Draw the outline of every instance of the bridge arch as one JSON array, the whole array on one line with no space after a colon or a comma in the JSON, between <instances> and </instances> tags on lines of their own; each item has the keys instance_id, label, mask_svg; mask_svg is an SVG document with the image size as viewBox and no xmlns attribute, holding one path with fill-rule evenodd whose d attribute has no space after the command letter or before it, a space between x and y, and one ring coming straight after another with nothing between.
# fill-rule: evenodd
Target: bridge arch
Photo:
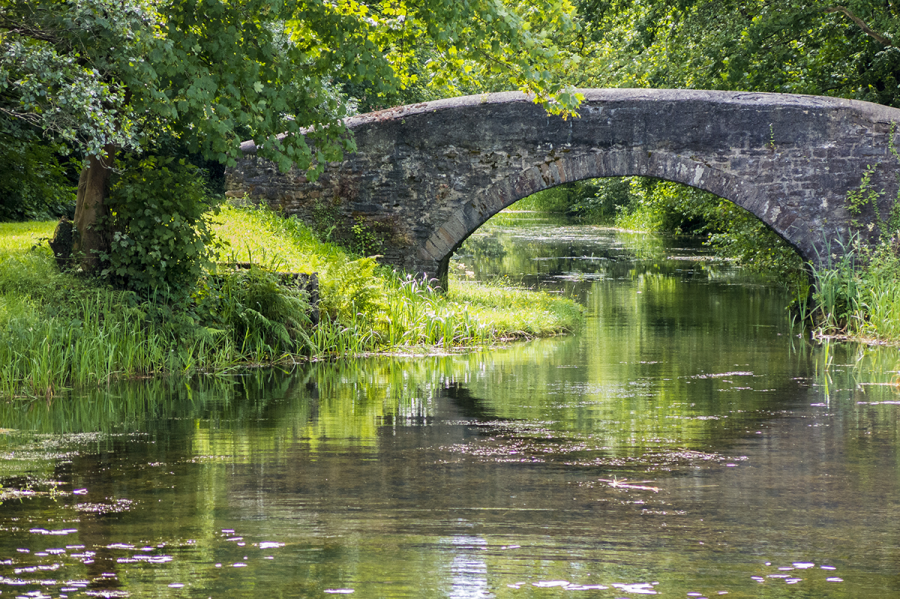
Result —
<instances>
[{"instance_id":1,"label":"bridge arch","mask_svg":"<svg viewBox=\"0 0 900 599\"><path fill-rule=\"evenodd\" d=\"M851 220L846 208L847 192L857 188L868 165L877 165L870 181L873 189L883 190L881 215L897 195L899 166L890 149L900 138L893 124L900 122L900 110L863 102L813 96L686 90L585 90L579 118L551 117L521 93L505 93L464 97L395 108L347 120L359 150L339 163L330 164L318 180L310 181L296 169L283 175L269 162L256 158L253 142L244 143L244 158L227 173L227 195L249 195L309 221L325 205L341 224L366 224L383 237L382 262L445 279L450 256L463 241L498 211L539 190L582 179L641 175L677 182L714 193L750 211L794 246L805 259L816 261L830 241L847 237ZM862 216L875 221L874 213Z\"/></svg>"},{"instance_id":2,"label":"bridge arch","mask_svg":"<svg viewBox=\"0 0 900 599\"><path fill-rule=\"evenodd\" d=\"M426 242L425 247L434 246L441 256L437 274L442 277L447 271L450 258L464 241L496 213L535 193L568 183L597 178L640 176L655 178L682 184L712 193L752 212L754 195L750 186L742 185L740 179L730 173L707 167L700 168L697 164L665 152L653 153L641 150L623 155L613 152L598 156L563 156L554 161L514 175L509 179L498 183L483 191L483 202L489 209L485 211L474 210L469 202L437 226L436 230ZM796 247L795 242L778 229L779 210L760 217L763 222Z\"/></svg>"}]
</instances>

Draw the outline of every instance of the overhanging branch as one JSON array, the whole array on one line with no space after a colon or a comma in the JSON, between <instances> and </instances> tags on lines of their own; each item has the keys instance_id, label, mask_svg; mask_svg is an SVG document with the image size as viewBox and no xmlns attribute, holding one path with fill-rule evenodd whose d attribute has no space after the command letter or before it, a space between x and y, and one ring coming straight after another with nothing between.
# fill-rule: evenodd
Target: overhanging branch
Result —
<instances>
[{"instance_id":1,"label":"overhanging branch","mask_svg":"<svg viewBox=\"0 0 900 599\"><path fill-rule=\"evenodd\" d=\"M830 13L841 13L856 24L862 31L877 41L885 46L892 47L896 47L887 37L875 31L870 27L860 18L847 8L840 6L825 8L823 12Z\"/></svg>"}]
</instances>

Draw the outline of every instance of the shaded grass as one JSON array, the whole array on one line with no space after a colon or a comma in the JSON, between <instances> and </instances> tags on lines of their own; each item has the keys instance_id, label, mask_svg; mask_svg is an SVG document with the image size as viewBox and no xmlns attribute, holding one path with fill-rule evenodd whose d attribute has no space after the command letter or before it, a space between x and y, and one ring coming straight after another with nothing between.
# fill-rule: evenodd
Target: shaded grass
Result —
<instances>
[{"instance_id":1,"label":"shaded grass","mask_svg":"<svg viewBox=\"0 0 900 599\"><path fill-rule=\"evenodd\" d=\"M358 257L337 246L319 241L306 226L294 219L285 219L265 210L225 208L215 223L216 234L227 244L220 252L222 262L252 262L262 265L240 273L224 266L201 281L191 306L170 304L164 289L144 300L132 292L116 290L100 281L58 272L48 246L34 246L52 234L55 222L0 224L0 396L52 397L65 387L103 384L113 379L225 370L250 364L269 364L310 358L408 350L413 347L467 348L508 340L560 334L575 330L582 321L582 309L574 302L542 293L455 281L448 294L439 293L425 281L378 266L373 258ZM308 317L308 299L302 291L281 285L274 271L319 273L322 321L314 328Z\"/></svg>"}]
</instances>

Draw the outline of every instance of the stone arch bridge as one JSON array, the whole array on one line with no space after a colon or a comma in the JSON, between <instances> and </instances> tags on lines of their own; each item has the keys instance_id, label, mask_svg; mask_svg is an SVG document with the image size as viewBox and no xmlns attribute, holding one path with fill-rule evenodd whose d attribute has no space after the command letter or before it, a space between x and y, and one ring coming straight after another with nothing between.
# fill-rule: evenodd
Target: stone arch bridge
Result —
<instances>
[{"instance_id":1,"label":"stone arch bridge","mask_svg":"<svg viewBox=\"0 0 900 599\"><path fill-rule=\"evenodd\" d=\"M227 174L227 195L262 199L274 208L312 222L324 214L339 228L349 232L354 224L361 224L383 240L381 261L412 272L437 276L445 285L449 260L456 248L491 216L522 198L549 187L588 178L644 175L690 185L719 195L750 211L795 247L804 258L818 263L826 248L837 252L852 228L846 202L848 191L858 190L867 168L873 167L869 189L881 191L879 211L884 219L897 196L900 162L891 148L900 145L894 123L900 122L900 110L869 103L816 96L688 90L585 89L579 119L551 116L521 93L503 93L464 97L393 108L347 120L359 150L341 162L329 164L317 181L310 181L296 168L282 175L273 163L257 158L253 142L243 143L244 157ZM861 214L861 235L871 238L878 235L874 210Z\"/></svg>"}]
</instances>

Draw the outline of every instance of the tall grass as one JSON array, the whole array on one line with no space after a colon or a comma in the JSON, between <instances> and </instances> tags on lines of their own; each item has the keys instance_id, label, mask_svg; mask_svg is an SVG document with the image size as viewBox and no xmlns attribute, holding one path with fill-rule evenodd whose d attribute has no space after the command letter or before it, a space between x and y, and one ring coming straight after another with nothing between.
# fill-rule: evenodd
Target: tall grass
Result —
<instances>
[{"instance_id":1,"label":"tall grass","mask_svg":"<svg viewBox=\"0 0 900 599\"><path fill-rule=\"evenodd\" d=\"M900 257L897 238L884 240L874 247L868 247L854 238L842 250L840 257L836 252L825 257L824 265L814 269L815 289L811 314L816 334L823 336L838 336L870 341L900 343Z\"/></svg>"},{"instance_id":2,"label":"tall grass","mask_svg":"<svg viewBox=\"0 0 900 599\"><path fill-rule=\"evenodd\" d=\"M64 388L103 384L111 380L200 371L219 371L250 364L269 364L318 357L401 351L423 346L448 348L475 347L504 340L559 334L576 329L582 319L581 310L574 302L540 293L454 281L448 294L438 293L428 282L378 266L374 259L356 256L337 246L321 242L304 224L264 210L225 208L216 222L217 235L227 244L219 255L223 263L250 262L260 265L241 271L224 265L202 279L190 305L168 303L165 289L148 299L57 270L49 248L40 246L39 239L51 236L54 223L0 224L0 396L52 397ZM321 321L314 327L309 317L309 298L303 290L284 285L274 271L319 273Z\"/></svg>"},{"instance_id":3,"label":"tall grass","mask_svg":"<svg viewBox=\"0 0 900 599\"><path fill-rule=\"evenodd\" d=\"M166 307L138 301L133 294L110 289L58 272L48 249L32 247L40 237L48 235L54 223L47 223L42 228L32 223L20 228L4 225L0 231L0 394L50 397L66 385L96 384L118 377L131 377L182 370L192 363L216 364L222 360L211 354L214 344L200 338L176 338L173 327L163 319L149 317L148 310L161 310Z\"/></svg>"}]
</instances>

